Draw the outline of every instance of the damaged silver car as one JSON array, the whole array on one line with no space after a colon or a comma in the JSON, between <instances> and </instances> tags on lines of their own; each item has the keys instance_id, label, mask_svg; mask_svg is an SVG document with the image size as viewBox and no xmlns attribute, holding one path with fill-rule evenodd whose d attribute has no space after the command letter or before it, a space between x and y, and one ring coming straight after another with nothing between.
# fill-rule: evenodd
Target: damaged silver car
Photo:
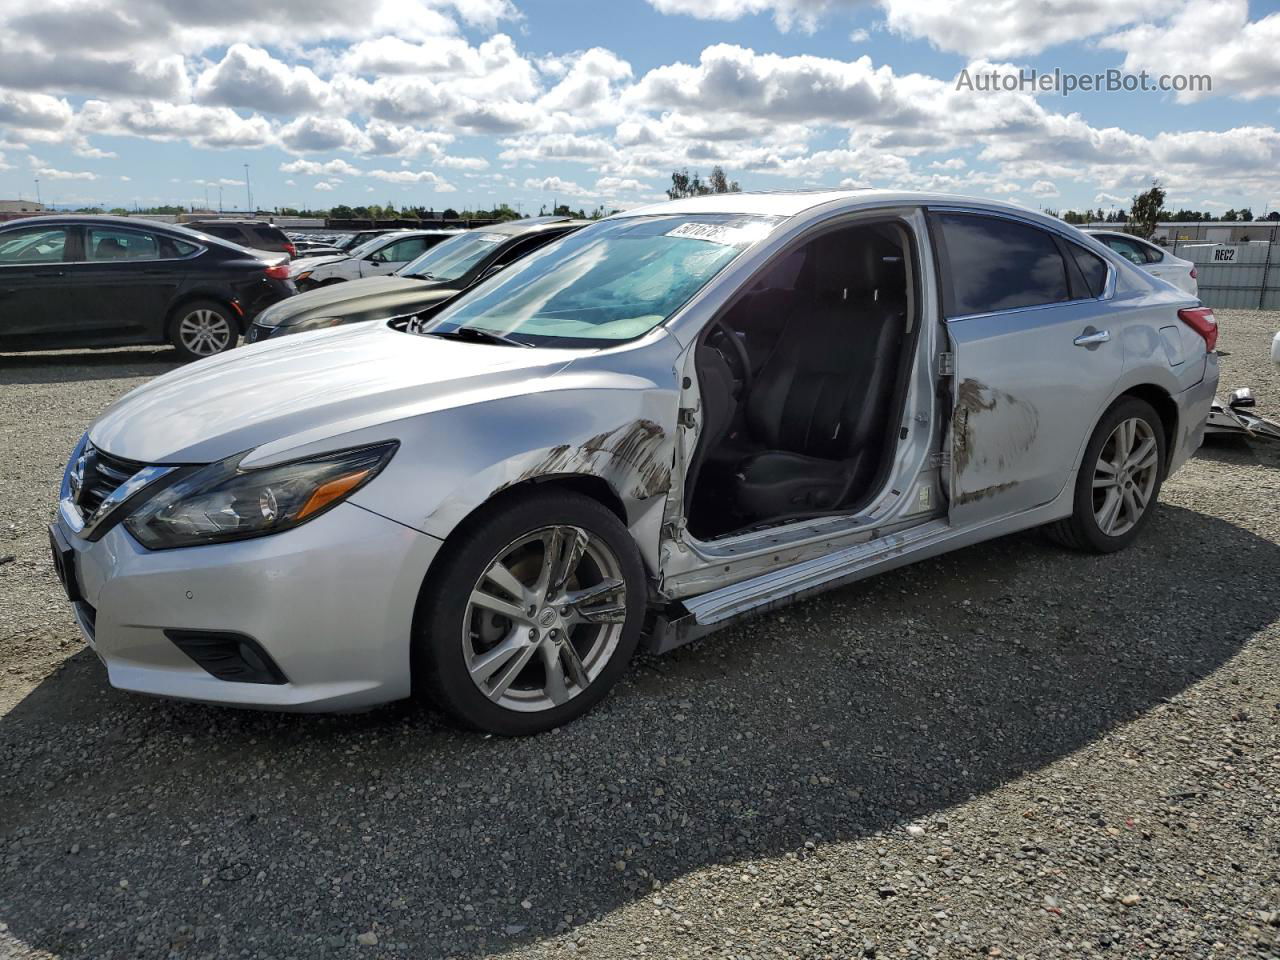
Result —
<instances>
[{"instance_id":1,"label":"damaged silver car","mask_svg":"<svg viewBox=\"0 0 1280 960\"><path fill-rule=\"evenodd\" d=\"M363 323L271 341L179 369L134 390L99 417L71 456L51 537L55 561L82 629L118 688L208 702L296 710L355 709L420 693L469 726L506 735L544 731L580 715L607 694L640 644L661 652L752 614L931 555L1039 525L1073 548L1109 552L1129 545L1149 521L1163 480L1199 447L1218 378L1213 313L1061 221L1010 205L945 196L845 191L707 196L630 211L583 229L514 264L429 319Z\"/></svg>"}]
</instances>

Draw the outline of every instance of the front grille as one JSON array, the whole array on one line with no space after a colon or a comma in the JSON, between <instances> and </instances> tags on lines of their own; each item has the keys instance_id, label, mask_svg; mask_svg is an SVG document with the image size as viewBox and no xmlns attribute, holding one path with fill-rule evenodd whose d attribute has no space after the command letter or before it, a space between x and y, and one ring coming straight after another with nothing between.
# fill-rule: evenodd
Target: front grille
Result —
<instances>
[{"instance_id":1,"label":"front grille","mask_svg":"<svg viewBox=\"0 0 1280 960\"><path fill-rule=\"evenodd\" d=\"M79 493L75 498L75 503L85 518L92 516L102 502L122 484L146 465L115 457L89 445L85 451L83 459L84 464Z\"/></svg>"}]
</instances>

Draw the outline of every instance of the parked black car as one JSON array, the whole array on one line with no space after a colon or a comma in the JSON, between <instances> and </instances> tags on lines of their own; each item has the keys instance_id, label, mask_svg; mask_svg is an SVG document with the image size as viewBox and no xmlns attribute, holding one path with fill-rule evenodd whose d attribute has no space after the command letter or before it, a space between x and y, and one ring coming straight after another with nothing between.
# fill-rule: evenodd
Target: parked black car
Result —
<instances>
[{"instance_id":1,"label":"parked black car","mask_svg":"<svg viewBox=\"0 0 1280 960\"><path fill-rule=\"evenodd\" d=\"M247 332L246 342L360 321L429 314L475 284L540 247L590 223L556 216L515 221L461 232L436 245L392 275L362 278L312 289L264 311Z\"/></svg>"},{"instance_id":2,"label":"parked black car","mask_svg":"<svg viewBox=\"0 0 1280 960\"><path fill-rule=\"evenodd\" d=\"M219 218L215 219L187 221L183 224L186 228L254 250L283 253L291 257L297 256L296 245L283 230L268 222L248 219Z\"/></svg>"},{"instance_id":3,"label":"parked black car","mask_svg":"<svg viewBox=\"0 0 1280 960\"><path fill-rule=\"evenodd\" d=\"M185 360L208 356L229 349L262 309L294 293L284 256L272 263L246 249L173 225L111 216L42 216L0 224L0 351L172 343Z\"/></svg>"}]
</instances>

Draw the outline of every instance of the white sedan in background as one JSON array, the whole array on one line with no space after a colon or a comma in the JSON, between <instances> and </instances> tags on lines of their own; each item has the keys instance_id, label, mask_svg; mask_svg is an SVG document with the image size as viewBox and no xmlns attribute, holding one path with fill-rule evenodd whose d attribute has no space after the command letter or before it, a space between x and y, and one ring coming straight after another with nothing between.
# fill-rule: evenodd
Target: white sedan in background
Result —
<instances>
[{"instance_id":1,"label":"white sedan in background","mask_svg":"<svg viewBox=\"0 0 1280 960\"><path fill-rule=\"evenodd\" d=\"M291 267L291 276L299 290L303 291L324 285L367 277L391 274L435 245L460 231L454 230L430 229L396 231L375 237L354 248L347 254L305 258L294 261Z\"/></svg>"},{"instance_id":2,"label":"white sedan in background","mask_svg":"<svg viewBox=\"0 0 1280 960\"><path fill-rule=\"evenodd\" d=\"M1145 271L1194 296L1198 296L1198 286L1196 268L1193 262L1180 258L1154 244L1120 231L1085 230L1089 234L1118 254Z\"/></svg>"}]
</instances>

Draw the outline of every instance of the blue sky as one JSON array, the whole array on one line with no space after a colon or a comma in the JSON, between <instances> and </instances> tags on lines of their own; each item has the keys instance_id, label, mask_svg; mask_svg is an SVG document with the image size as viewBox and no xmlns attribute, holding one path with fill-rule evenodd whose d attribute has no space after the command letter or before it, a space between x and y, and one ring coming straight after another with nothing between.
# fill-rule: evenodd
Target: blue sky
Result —
<instances>
[{"instance_id":1,"label":"blue sky","mask_svg":"<svg viewBox=\"0 0 1280 960\"><path fill-rule=\"evenodd\" d=\"M530 213L557 200L577 206L627 207L659 198L675 167L705 172L718 162L747 189L846 185L906 188L999 197L1035 207L1114 207L1158 177L1167 186L1171 208L1280 207L1280 6L1242 0L737 0L323 0L7 0L0 14L0 198L33 197L37 178L45 201L115 205L185 203L244 207L246 162L258 207L377 203L462 208L508 202ZM987 93L955 89L959 73L1022 70L1210 75L1212 92Z\"/></svg>"}]
</instances>

